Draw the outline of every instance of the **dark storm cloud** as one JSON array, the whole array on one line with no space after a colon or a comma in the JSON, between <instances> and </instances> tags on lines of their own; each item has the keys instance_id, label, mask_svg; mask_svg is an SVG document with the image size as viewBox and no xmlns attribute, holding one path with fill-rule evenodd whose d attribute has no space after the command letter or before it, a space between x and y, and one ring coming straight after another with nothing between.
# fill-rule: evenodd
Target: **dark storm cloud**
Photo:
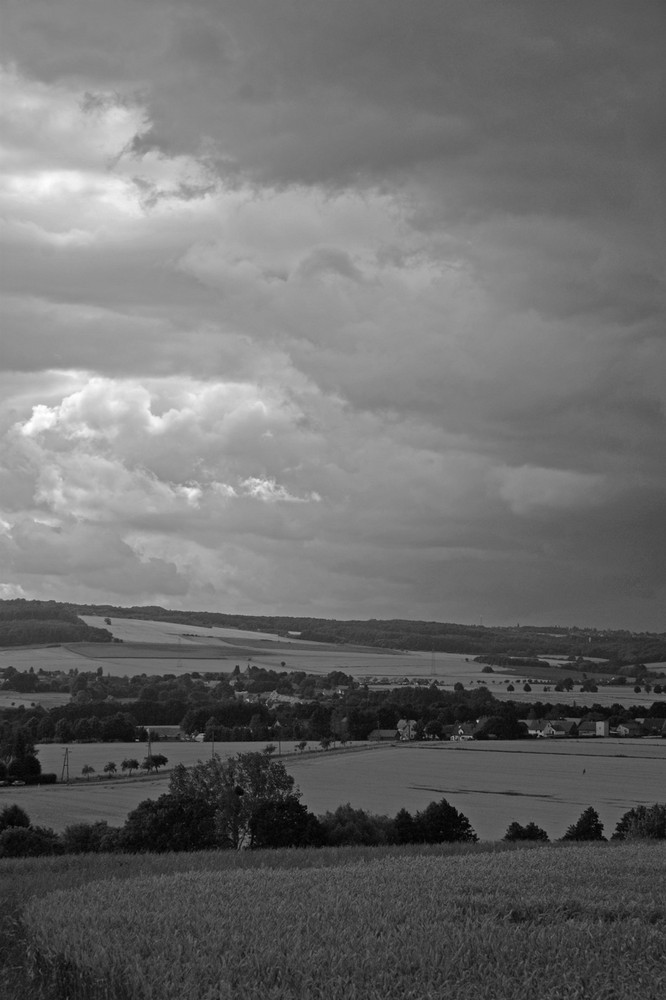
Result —
<instances>
[{"instance_id":1,"label":"dark storm cloud","mask_svg":"<svg viewBox=\"0 0 666 1000\"><path fill-rule=\"evenodd\" d=\"M380 615L588 622L663 627L666 399L663 64L666 13L660 3L443 0L159 0L12 0L6 4L0 50L8 85L2 208L5 217L4 319L0 531L17 587L43 589L28 539L56 532L64 549L101 523L117 580L151 599L182 592L189 603L231 600L237 609ZM72 594L104 586L69 559L66 584Z\"/></svg>"}]
</instances>

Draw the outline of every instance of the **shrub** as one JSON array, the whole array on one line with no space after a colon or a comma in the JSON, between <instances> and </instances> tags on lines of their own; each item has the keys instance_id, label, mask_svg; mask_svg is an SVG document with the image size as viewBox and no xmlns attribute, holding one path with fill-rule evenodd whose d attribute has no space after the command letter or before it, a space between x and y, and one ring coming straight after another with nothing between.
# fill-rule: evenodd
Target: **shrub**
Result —
<instances>
[{"instance_id":1,"label":"shrub","mask_svg":"<svg viewBox=\"0 0 666 1000\"><path fill-rule=\"evenodd\" d=\"M538 841L547 842L549 839L547 832L532 822L524 826L514 821L508 827L503 839L508 842L523 841Z\"/></svg>"},{"instance_id":2,"label":"shrub","mask_svg":"<svg viewBox=\"0 0 666 1000\"><path fill-rule=\"evenodd\" d=\"M328 812L319 818L325 844L329 846L357 845L374 846L387 843L390 826L390 820L383 816L375 816L366 812L362 809L355 809L348 803L339 807L333 812Z\"/></svg>"},{"instance_id":3,"label":"shrub","mask_svg":"<svg viewBox=\"0 0 666 1000\"><path fill-rule=\"evenodd\" d=\"M19 827L7 827L0 834L0 857L8 858L31 857L61 853L61 845L57 834L51 829L39 827Z\"/></svg>"},{"instance_id":4,"label":"shrub","mask_svg":"<svg viewBox=\"0 0 666 1000\"><path fill-rule=\"evenodd\" d=\"M63 853L72 854L110 852L118 850L120 841L120 830L109 826L105 820L89 824L85 823L73 824L67 827L60 838Z\"/></svg>"}]
</instances>

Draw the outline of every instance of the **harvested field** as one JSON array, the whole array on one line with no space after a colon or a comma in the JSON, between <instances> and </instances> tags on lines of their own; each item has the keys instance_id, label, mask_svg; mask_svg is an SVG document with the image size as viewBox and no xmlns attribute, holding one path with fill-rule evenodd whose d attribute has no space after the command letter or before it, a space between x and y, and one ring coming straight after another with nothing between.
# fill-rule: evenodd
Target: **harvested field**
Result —
<instances>
[{"instance_id":1,"label":"harvested field","mask_svg":"<svg viewBox=\"0 0 666 1000\"><path fill-rule=\"evenodd\" d=\"M478 835L485 840L499 840L513 819L523 824L534 821L554 838L560 837L589 804L596 808L609 836L621 815L633 806L663 801L666 787L666 740L574 740L558 743L544 741L453 744L449 743L381 745L366 749L320 752L310 756L285 758L285 763L303 793L303 802L317 815L347 802L375 813L394 815L403 805L412 812L444 797L467 816ZM129 811L145 798L154 798L168 790L168 776L134 779L93 780L75 785L0 789L0 804L15 800L26 809L34 822L62 830L68 823L105 819L113 825L121 824ZM146 755L143 745L104 745L103 761ZM75 746L71 773L80 772L88 746ZM223 754L261 747L256 744L216 744ZM172 764L176 759L174 748L185 745L157 744ZM211 745L192 748L192 764L205 755ZM121 756L120 746L134 751Z\"/></svg>"},{"instance_id":2,"label":"harvested field","mask_svg":"<svg viewBox=\"0 0 666 1000\"><path fill-rule=\"evenodd\" d=\"M563 704L642 705L647 708L662 696L643 691L635 693L631 684L600 688L596 693L581 694L579 689L583 679L575 676L576 690L569 692L554 692L554 684L567 673L555 666L531 672L493 666L493 674L483 672L483 664L474 662L474 657L455 653L431 653L307 642L266 633L135 619L113 619L109 627L100 616L82 616L88 624L108 629L124 643L78 643L67 646L0 649L0 668L12 664L18 669L75 670L95 670L101 665L105 673L122 676L217 672L228 673L238 664L242 669L249 664L273 670L299 670L322 676L338 669L373 685L383 680L386 688L416 681L427 683L434 681L444 690L451 690L457 682L468 688L484 683L497 699L531 702L537 700ZM663 671L665 664L650 664L651 672ZM532 689L528 693L521 689L528 680ZM514 685L514 692L505 691L509 681Z\"/></svg>"}]
</instances>

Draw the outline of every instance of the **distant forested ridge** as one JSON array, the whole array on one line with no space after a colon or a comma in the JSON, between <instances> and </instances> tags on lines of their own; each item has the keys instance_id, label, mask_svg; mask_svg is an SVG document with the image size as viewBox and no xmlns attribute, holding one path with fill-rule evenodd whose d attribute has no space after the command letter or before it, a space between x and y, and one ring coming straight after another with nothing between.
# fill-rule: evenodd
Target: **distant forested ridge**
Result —
<instances>
[{"instance_id":1,"label":"distant forested ridge","mask_svg":"<svg viewBox=\"0 0 666 1000\"><path fill-rule=\"evenodd\" d=\"M91 642L112 642L112 635L107 629L95 628L88 625L79 618L78 612L74 606L53 601L43 602L18 599L0 601L0 646L15 646L86 641Z\"/></svg>"},{"instance_id":2,"label":"distant forested ridge","mask_svg":"<svg viewBox=\"0 0 666 1000\"><path fill-rule=\"evenodd\" d=\"M471 655L525 657L560 656L566 659L599 658L619 667L643 663L666 661L666 633L634 633L624 630L604 630L559 626L518 626L500 627L399 619L385 620L342 620L302 617L243 615L217 612L174 610L153 606L73 605L54 602L0 601L0 622L12 616L4 613L5 608L22 608L22 615L13 618L28 617L30 606L49 612L44 618L55 619L54 609L61 608L67 621L77 621L77 614L174 622L190 626L235 628L284 635L297 632L302 640L371 646L389 649L443 652ZM93 641L108 641L111 637L103 629L104 637ZM73 640L41 639L35 641L69 641Z\"/></svg>"}]
</instances>

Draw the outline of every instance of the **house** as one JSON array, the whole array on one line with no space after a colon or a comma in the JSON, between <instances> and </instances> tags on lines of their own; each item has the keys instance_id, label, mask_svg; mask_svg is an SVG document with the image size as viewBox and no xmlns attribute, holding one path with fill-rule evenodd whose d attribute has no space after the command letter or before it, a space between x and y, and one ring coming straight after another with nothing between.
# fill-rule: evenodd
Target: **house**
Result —
<instances>
[{"instance_id":1,"label":"house","mask_svg":"<svg viewBox=\"0 0 666 1000\"><path fill-rule=\"evenodd\" d=\"M397 723L397 730L399 738L404 741L412 740L416 738L416 732L417 724L416 720L400 719Z\"/></svg>"},{"instance_id":2,"label":"house","mask_svg":"<svg viewBox=\"0 0 666 1000\"><path fill-rule=\"evenodd\" d=\"M180 740L186 738L179 725L151 725L146 727L153 741Z\"/></svg>"},{"instance_id":3,"label":"house","mask_svg":"<svg viewBox=\"0 0 666 1000\"><path fill-rule=\"evenodd\" d=\"M380 729L378 728L371 731L367 738L372 741L395 741L400 739L399 735L396 729Z\"/></svg>"},{"instance_id":4,"label":"house","mask_svg":"<svg viewBox=\"0 0 666 1000\"><path fill-rule=\"evenodd\" d=\"M459 723L454 727L454 731L450 738L453 741L459 742L466 741L470 741L474 739L474 733L478 726L477 722L471 723Z\"/></svg>"},{"instance_id":5,"label":"house","mask_svg":"<svg viewBox=\"0 0 666 1000\"><path fill-rule=\"evenodd\" d=\"M578 733L578 725L576 720L563 719L557 720L547 720L538 733L537 736L544 738L556 738L575 737Z\"/></svg>"},{"instance_id":6,"label":"house","mask_svg":"<svg viewBox=\"0 0 666 1000\"><path fill-rule=\"evenodd\" d=\"M644 731L642 726L637 720L627 720L618 724L616 732L619 737L633 737L635 738L644 736Z\"/></svg>"},{"instance_id":7,"label":"house","mask_svg":"<svg viewBox=\"0 0 666 1000\"><path fill-rule=\"evenodd\" d=\"M578 725L578 737L609 737L609 724L607 720L585 720Z\"/></svg>"},{"instance_id":8,"label":"house","mask_svg":"<svg viewBox=\"0 0 666 1000\"><path fill-rule=\"evenodd\" d=\"M304 700L303 699L293 695L281 694L274 690L261 698L269 708L278 705L288 705L303 704Z\"/></svg>"}]
</instances>

